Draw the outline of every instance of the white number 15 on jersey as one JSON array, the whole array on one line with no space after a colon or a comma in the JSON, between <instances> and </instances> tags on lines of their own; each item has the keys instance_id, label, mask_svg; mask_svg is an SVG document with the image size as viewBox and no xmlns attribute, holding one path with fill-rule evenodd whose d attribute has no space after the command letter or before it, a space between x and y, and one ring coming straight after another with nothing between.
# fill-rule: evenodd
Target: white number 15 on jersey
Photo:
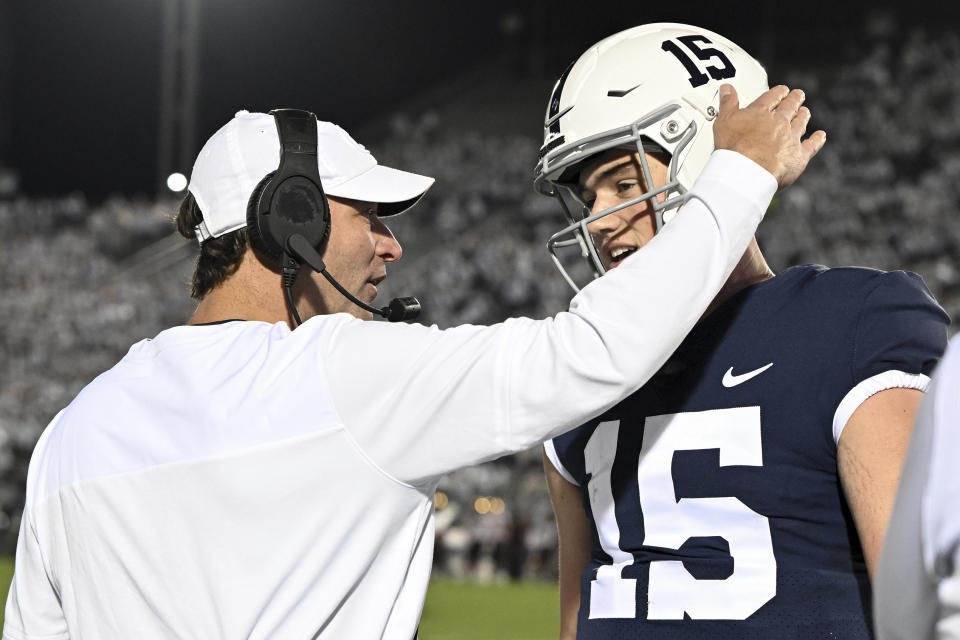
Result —
<instances>
[{"instance_id":1,"label":"white number 15 on jersey","mask_svg":"<svg viewBox=\"0 0 960 640\"><path fill-rule=\"evenodd\" d=\"M674 451L719 449L720 467L731 465L762 466L760 407L745 407L647 417L637 468L637 478L645 535L643 545L678 550L690 537L720 536L728 542L735 569L725 580L697 580L677 561L661 560L650 562L647 619L683 619L685 613L692 619L746 619L776 595L776 565L768 520L734 497L684 498L676 501L671 469ZM636 580L621 577L623 568L633 563L633 555L620 549L620 529L616 520L611 485L611 470L616 450L620 421L601 422L585 447L586 470L591 476L587 489L602 548L612 559L612 564L601 566L591 584L590 618L636 618Z\"/></svg>"}]
</instances>

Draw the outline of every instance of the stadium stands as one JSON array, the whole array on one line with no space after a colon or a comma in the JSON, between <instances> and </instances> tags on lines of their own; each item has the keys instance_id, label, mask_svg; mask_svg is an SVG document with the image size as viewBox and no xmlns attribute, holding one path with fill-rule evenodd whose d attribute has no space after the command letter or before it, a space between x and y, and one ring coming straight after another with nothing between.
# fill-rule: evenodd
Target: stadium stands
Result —
<instances>
[{"instance_id":1,"label":"stadium stands","mask_svg":"<svg viewBox=\"0 0 960 640\"><path fill-rule=\"evenodd\" d=\"M904 268L919 272L953 318L960 313L960 35L916 30L903 37L865 36L865 53L831 68L790 71L783 80L806 88L817 126L828 130L829 144L797 184L779 197L758 238L774 270L798 263ZM171 235L174 201L146 202L115 198L92 207L80 194L58 199L0 199L0 512L0 531L6 530L3 552L13 551L29 453L45 424L93 377L113 364L134 342L187 319L192 308L186 285L196 247ZM394 115L373 140L359 136L383 162L437 176L437 185L414 214L399 218L393 226L406 252L382 288L382 297L418 294L425 306L424 320L446 327L462 323L493 323L513 314L541 317L563 309L571 296L545 252L545 239L562 224L557 204L531 191L532 168L538 147L543 91L503 91L505 83L547 87L550 79L491 79L473 95L499 95L516 102L495 110L472 98ZM441 486L445 496L438 523L437 568L440 574L494 578L550 576L555 572L552 514L541 475L538 449L450 475ZM490 118L512 109L531 116L492 127Z\"/></svg>"}]
</instances>

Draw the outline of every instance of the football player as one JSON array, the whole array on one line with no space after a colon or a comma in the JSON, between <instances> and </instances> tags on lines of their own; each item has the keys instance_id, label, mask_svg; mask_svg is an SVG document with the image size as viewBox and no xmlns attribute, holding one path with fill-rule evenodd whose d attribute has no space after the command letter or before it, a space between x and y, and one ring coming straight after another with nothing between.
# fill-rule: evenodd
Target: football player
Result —
<instances>
[{"instance_id":1,"label":"football player","mask_svg":"<svg viewBox=\"0 0 960 640\"><path fill-rule=\"evenodd\" d=\"M946 341L947 317L916 274L802 264L774 275L754 240L694 330L648 383L604 414L545 444L545 467L559 529L562 638L868 638L871 632L869 573L876 563L914 413ZM549 102L536 181L537 190L560 199L569 223L547 243L557 265L575 290L579 283L565 251L578 248L597 276L615 268L670 224L709 159L721 83L731 83L744 103L768 89L765 70L729 39L701 28L676 24L650 24L620 32L593 45L559 78ZM672 268L681 271L690 267L679 260Z\"/></svg>"}]
</instances>

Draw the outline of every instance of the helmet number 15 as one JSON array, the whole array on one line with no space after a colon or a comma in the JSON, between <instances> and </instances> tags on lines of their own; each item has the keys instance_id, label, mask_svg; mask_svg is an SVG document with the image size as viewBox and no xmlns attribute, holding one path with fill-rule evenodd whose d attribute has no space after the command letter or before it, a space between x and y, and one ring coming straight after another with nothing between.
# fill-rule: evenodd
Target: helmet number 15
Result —
<instances>
[{"instance_id":1,"label":"helmet number 15","mask_svg":"<svg viewBox=\"0 0 960 640\"><path fill-rule=\"evenodd\" d=\"M679 36L676 40L682 43L699 61L706 62L717 61L719 66L712 64L702 69L690 57L684 49L673 40L665 40L660 47L675 56L683 65L690 75L689 80L691 86L695 88L706 84L710 79L719 80L730 78L735 75L736 70L727 56L717 49L710 47L702 47L701 44L713 44L707 38L701 35Z\"/></svg>"}]
</instances>

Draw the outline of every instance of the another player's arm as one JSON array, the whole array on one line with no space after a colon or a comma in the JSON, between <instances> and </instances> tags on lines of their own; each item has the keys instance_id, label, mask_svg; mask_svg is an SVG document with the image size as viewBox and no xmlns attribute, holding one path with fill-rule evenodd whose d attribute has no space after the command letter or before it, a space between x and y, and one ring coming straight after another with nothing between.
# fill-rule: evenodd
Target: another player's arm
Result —
<instances>
[{"instance_id":1,"label":"another player's arm","mask_svg":"<svg viewBox=\"0 0 960 640\"><path fill-rule=\"evenodd\" d=\"M579 488L563 477L544 454L544 468L558 529L559 573L561 608L560 640L575 640L577 632L577 622L580 603L580 577L589 562L591 542L589 521L585 513Z\"/></svg>"},{"instance_id":2,"label":"another player's arm","mask_svg":"<svg viewBox=\"0 0 960 640\"><path fill-rule=\"evenodd\" d=\"M837 455L840 480L854 519L871 577L875 574L915 416L931 371L945 350L949 318L915 274L895 271L878 275L862 300L856 335L851 345L853 381L861 380L847 394L834 417L834 432L837 438ZM847 410L844 406L848 401L856 402L859 394L872 388L882 389ZM849 417L842 416L849 409Z\"/></svg>"},{"instance_id":3,"label":"another player's arm","mask_svg":"<svg viewBox=\"0 0 960 640\"><path fill-rule=\"evenodd\" d=\"M843 430L838 443L838 467L841 483L855 521L870 576L874 576L882 546L916 412L923 395L918 389L892 388L875 394L863 402L851 416Z\"/></svg>"}]
</instances>

